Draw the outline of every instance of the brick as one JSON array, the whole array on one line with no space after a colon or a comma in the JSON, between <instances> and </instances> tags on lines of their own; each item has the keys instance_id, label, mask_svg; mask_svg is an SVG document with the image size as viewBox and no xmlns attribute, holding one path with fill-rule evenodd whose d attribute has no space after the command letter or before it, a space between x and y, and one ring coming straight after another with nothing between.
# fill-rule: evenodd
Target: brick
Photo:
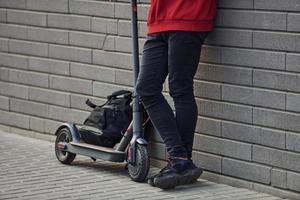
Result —
<instances>
[{"instance_id":1,"label":"brick","mask_svg":"<svg viewBox=\"0 0 300 200\"><path fill-rule=\"evenodd\" d=\"M41 132L45 132L45 120L41 118L35 117L30 117L29 122L29 128L32 130Z\"/></svg>"},{"instance_id":2,"label":"brick","mask_svg":"<svg viewBox=\"0 0 300 200\"><path fill-rule=\"evenodd\" d=\"M78 63L73 63L72 61L70 68L70 72L71 76L76 77L85 78L85 79L101 81L106 82L115 82L115 70L110 68L102 67L94 65L90 65Z\"/></svg>"},{"instance_id":3,"label":"brick","mask_svg":"<svg viewBox=\"0 0 300 200\"><path fill-rule=\"evenodd\" d=\"M257 9L268 9L272 10L289 11L300 11L300 5L298 0L287 0L283 2L284 1L278 0L254 0L254 8Z\"/></svg>"},{"instance_id":4,"label":"brick","mask_svg":"<svg viewBox=\"0 0 300 200\"><path fill-rule=\"evenodd\" d=\"M0 96L0 109L5 110L9 110L9 98L4 96Z\"/></svg>"},{"instance_id":5,"label":"brick","mask_svg":"<svg viewBox=\"0 0 300 200\"><path fill-rule=\"evenodd\" d=\"M54 106L50 105L49 108L49 118L56 120L59 120L67 122L72 122L82 124L83 122L87 117L89 113L90 112L76 110L74 109L69 109L61 107Z\"/></svg>"},{"instance_id":6,"label":"brick","mask_svg":"<svg viewBox=\"0 0 300 200\"><path fill-rule=\"evenodd\" d=\"M284 70L285 68L285 53L272 52L266 51L255 50L251 50L232 48L222 48L222 54L221 52L222 58L222 63L229 64L246 66L264 68Z\"/></svg>"},{"instance_id":7,"label":"brick","mask_svg":"<svg viewBox=\"0 0 300 200\"><path fill-rule=\"evenodd\" d=\"M300 174L298 173L291 172L287 172L287 188L295 191L300 192Z\"/></svg>"},{"instance_id":8,"label":"brick","mask_svg":"<svg viewBox=\"0 0 300 200\"><path fill-rule=\"evenodd\" d=\"M92 32L98 32L106 34L117 34L118 30L117 31L118 25L118 23L117 19L112 19L100 18L92 17L92 23L91 21L92 27Z\"/></svg>"},{"instance_id":9,"label":"brick","mask_svg":"<svg viewBox=\"0 0 300 200\"><path fill-rule=\"evenodd\" d=\"M292 111L300 111L300 107L299 109L300 104L299 99L300 101L300 95L292 93L287 93L287 100L286 98L287 102L286 109Z\"/></svg>"},{"instance_id":10,"label":"brick","mask_svg":"<svg viewBox=\"0 0 300 200\"><path fill-rule=\"evenodd\" d=\"M49 12L48 17L48 26L51 27L61 28L66 29L81 30L90 31L91 29L91 18L86 16L73 15L69 14L68 15L64 14L50 14Z\"/></svg>"},{"instance_id":11,"label":"brick","mask_svg":"<svg viewBox=\"0 0 300 200\"><path fill-rule=\"evenodd\" d=\"M28 57L26 56L12 54L4 53L5 52L1 53L0 51L0 65L8 67L10 67L22 69L27 69L28 67Z\"/></svg>"},{"instance_id":12,"label":"brick","mask_svg":"<svg viewBox=\"0 0 300 200\"><path fill-rule=\"evenodd\" d=\"M14 126L22 128L29 129L29 117L25 115L0 110L0 122L3 124Z\"/></svg>"},{"instance_id":13,"label":"brick","mask_svg":"<svg viewBox=\"0 0 300 200\"><path fill-rule=\"evenodd\" d=\"M261 125L271 127L283 129L285 129L287 121L286 123L286 120L287 116L285 112L272 110L266 109L254 108L253 111L253 124Z\"/></svg>"},{"instance_id":14,"label":"brick","mask_svg":"<svg viewBox=\"0 0 300 200\"><path fill-rule=\"evenodd\" d=\"M9 75L9 79L11 82L20 83L28 85L38 86L42 87L46 87L50 86L48 84L49 78L48 80L48 75L43 73L34 72L18 70L10 70Z\"/></svg>"},{"instance_id":15,"label":"brick","mask_svg":"<svg viewBox=\"0 0 300 200\"><path fill-rule=\"evenodd\" d=\"M226 139L222 139L217 137L208 136L204 135L196 134L194 140L194 149L201 151L203 151L220 155L225 156L233 157L234 158L238 158L242 160L251 160L251 144L244 143L230 140Z\"/></svg>"},{"instance_id":16,"label":"brick","mask_svg":"<svg viewBox=\"0 0 300 200\"><path fill-rule=\"evenodd\" d=\"M14 97L22 98L24 99L28 99L28 87L26 86L5 82L1 82L0 80L0 94L7 96Z\"/></svg>"},{"instance_id":17,"label":"brick","mask_svg":"<svg viewBox=\"0 0 300 200\"><path fill-rule=\"evenodd\" d=\"M256 145L253 145L253 161L265 164L295 171L299 172L300 170L300 164L299 166L300 159L299 154L285 151L279 150L274 149Z\"/></svg>"},{"instance_id":18,"label":"brick","mask_svg":"<svg viewBox=\"0 0 300 200\"><path fill-rule=\"evenodd\" d=\"M51 120L46 119L48 120L45 120L45 132L47 133L51 133L49 134L54 135L59 126L64 122L55 121Z\"/></svg>"},{"instance_id":19,"label":"brick","mask_svg":"<svg viewBox=\"0 0 300 200\"><path fill-rule=\"evenodd\" d=\"M66 78L68 77L50 75L49 79L50 84L50 88L55 89L71 92L73 92L85 94L92 94L92 81L88 80L84 80L75 78Z\"/></svg>"},{"instance_id":20,"label":"brick","mask_svg":"<svg viewBox=\"0 0 300 200\"><path fill-rule=\"evenodd\" d=\"M95 97L83 95L73 94L70 95L71 99L71 108L74 108L84 110L91 111L91 108L85 104L86 100L89 99L94 103L97 105L101 105L105 103L106 101L106 99L95 98Z\"/></svg>"},{"instance_id":21,"label":"brick","mask_svg":"<svg viewBox=\"0 0 300 200\"><path fill-rule=\"evenodd\" d=\"M127 20L123 20L121 19L119 20L118 21L118 25L117 23L118 29L118 35L120 36L124 36L131 37L132 34L131 21ZM147 31L148 31L146 22L138 22L138 31L139 37L145 37L147 35Z\"/></svg>"},{"instance_id":22,"label":"brick","mask_svg":"<svg viewBox=\"0 0 300 200\"><path fill-rule=\"evenodd\" d=\"M108 17L113 18L114 16L115 5L117 5L116 3L110 2L89 1L79 0L70 0L69 3L69 7L70 13L80 14L87 15L97 16L104 17Z\"/></svg>"},{"instance_id":23,"label":"brick","mask_svg":"<svg viewBox=\"0 0 300 200\"><path fill-rule=\"evenodd\" d=\"M212 81L229 83L233 83L243 85L252 85L252 69L250 69L239 67L224 66L220 65L204 64L201 63L199 66L195 76L196 80L197 79Z\"/></svg>"},{"instance_id":24,"label":"brick","mask_svg":"<svg viewBox=\"0 0 300 200\"><path fill-rule=\"evenodd\" d=\"M300 127L299 123L300 121L300 115L297 113L284 112L272 110L262 109L258 109L254 108L253 113L254 120L253 123L255 124L272 127L282 129L293 131L298 131Z\"/></svg>"},{"instance_id":25,"label":"brick","mask_svg":"<svg viewBox=\"0 0 300 200\"><path fill-rule=\"evenodd\" d=\"M289 150L297 152L300 152L300 135L296 133L288 132L286 134L286 148Z\"/></svg>"},{"instance_id":26,"label":"brick","mask_svg":"<svg viewBox=\"0 0 300 200\"><path fill-rule=\"evenodd\" d=\"M4 38L0 38L0 51L4 52L8 52L8 39Z\"/></svg>"},{"instance_id":27,"label":"brick","mask_svg":"<svg viewBox=\"0 0 300 200\"><path fill-rule=\"evenodd\" d=\"M149 152L151 157L159 159L165 160L166 156L166 152L165 145L161 143L150 143L149 146L150 151Z\"/></svg>"},{"instance_id":28,"label":"brick","mask_svg":"<svg viewBox=\"0 0 300 200\"><path fill-rule=\"evenodd\" d=\"M115 17L121 19L131 19L131 8L130 4L126 3L126 4L117 3L119 4L115 4ZM138 4L138 19L141 20L147 20L148 8L150 6L143 4Z\"/></svg>"},{"instance_id":29,"label":"brick","mask_svg":"<svg viewBox=\"0 0 300 200\"><path fill-rule=\"evenodd\" d=\"M210 117L214 117L218 118L225 119L242 122L251 123L252 123L252 108L248 106L243 106L229 103L221 102L206 100L199 100L198 102L197 100L198 110L199 114Z\"/></svg>"},{"instance_id":30,"label":"brick","mask_svg":"<svg viewBox=\"0 0 300 200\"><path fill-rule=\"evenodd\" d=\"M138 31L139 37L146 37L148 32L147 23L148 22L138 22Z\"/></svg>"},{"instance_id":31,"label":"brick","mask_svg":"<svg viewBox=\"0 0 300 200\"><path fill-rule=\"evenodd\" d=\"M223 158L222 167L222 173L236 177L242 178L250 180L267 184L271 183L270 182L271 167L268 167L263 165L252 163L235 160L226 158Z\"/></svg>"},{"instance_id":32,"label":"brick","mask_svg":"<svg viewBox=\"0 0 300 200\"><path fill-rule=\"evenodd\" d=\"M93 96L103 97L106 98L109 94L110 96L113 91L122 90L131 90L133 89L128 87L116 85L104 83L97 82L93 82Z\"/></svg>"},{"instance_id":33,"label":"brick","mask_svg":"<svg viewBox=\"0 0 300 200\"><path fill-rule=\"evenodd\" d=\"M115 37L113 36L106 36L103 47L103 50L112 51L116 51L116 44Z\"/></svg>"},{"instance_id":34,"label":"brick","mask_svg":"<svg viewBox=\"0 0 300 200\"><path fill-rule=\"evenodd\" d=\"M26 8L32 10L36 10L54 12L68 12L68 0L42 0L44 1L36 0L26 0Z\"/></svg>"},{"instance_id":35,"label":"brick","mask_svg":"<svg viewBox=\"0 0 300 200\"><path fill-rule=\"evenodd\" d=\"M123 4L116 4L115 9L115 16L116 18L125 19L130 19L131 17L131 5L127 3L126 4L122 3Z\"/></svg>"},{"instance_id":36,"label":"brick","mask_svg":"<svg viewBox=\"0 0 300 200\"><path fill-rule=\"evenodd\" d=\"M0 0L0 3L1 7L10 8L16 8L25 9L26 7L26 0Z\"/></svg>"},{"instance_id":37,"label":"brick","mask_svg":"<svg viewBox=\"0 0 300 200\"><path fill-rule=\"evenodd\" d=\"M211 118L204 117L200 116L201 117L198 117L197 123L195 131L199 133L201 133L216 136L221 136L221 122L222 121Z\"/></svg>"},{"instance_id":38,"label":"brick","mask_svg":"<svg viewBox=\"0 0 300 200\"><path fill-rule=\"evenodd\" d=\"M235 46L236 47L252 47L252 31L244 30L240 30L230 29L226 28L226 29L217 28L209 34L205 41L207 41L204 43L215 45Z\"/></svg>"},{"instance_id":39,"label":"brick","mask_svg":"<svg viewBox=\"0 0 300 200\"><path fill-rule=\"evenodd\" d=\"M218 26L225 27L248 28L257 29L278 30L286 30L286 13L272 12L253 11L245 10L231 10L227 9L229 10L222 10L218 11L219 13L218 17L222 18L221 19L220 22L221 23L216 25Z\"/></svg>"},{"instance_id":40,"label":"brick","mask_svg":"<svg viewBox=\"0 0 300 200\"><path fill-rule=\"evenodd\" d=\"M7 22L12 23L28 25L37 26L46 26L47 24L47 14L43 13L19 10L7 10Z\"/></svg>"},{"instance_id":41,"label":"brick","mask_svg":"<svg viewBox=\"0 0 300 200\"><path fill-rule=\"evenodd\" d=\"M66 60L83 62L87 63L91 63L92 59L92 50L90 49L82 48L78 47L74 47L58 45L54 45L50 44L49 47L49 57L54 58L62 59Z\"/></svg>"},{"instance_id":42,"label":"brick","mask_svg":"<svg viewBox=\"0 0 300 200\"><path fill-rule=\"evenodd\" d=\"M130 21L120 20L119 20L117 24L118 28L118 35L123 36L131 36L131 32L132 32L131 28L131 24Z\"/></svg>"},{"instance_id":43,"label":"brick","mask_svg":"<svg viewBox=\"0 0 300 200\"><path fill-rule=\"evenodd\" d=\"M272 90L261 89L245 87L226 85L222 85L222 100L246 104L261 106L280 109L285 109L286 100L286 96L285 93L281 92L276 92ZM269 100L272 99L272 101Z\"/></svg>"},{"instance_id":44,"label":"brick","mask_svg":"<svg viewBox=\"0 0 300 200\"><path fill-rule=\"evenodd\" d=\"M108 52L100 50L93 50L93 64L97 64L107 66L120 68L125 69L131 69L132 67L132 66L131 59L132 61L131 55L127 54L111 52Z\"/></svg>"},{"instance_id":45,"label":"brick","mask_svg":"<svg viewBox=\"0 0 300 200\"><path fill-rule=\"evenodd\" d=\"M258 32L253 32L253 47L258 48L268 49L277 50L291 51L296 52L300 52L300 46L296 44L300 43L300 39L299 34L289 33L266 32L260 32L256 31Z\"/></svg>"},{"instance_id":46,"label":"brick","mask_svg":"<svg viewBox=\"0 0 300 200\"><path fill-rule=\"evenodd\" d=\"M72 45L86 47L101 49L103 49L105 38L106 40L106 35L88 33L80 32L70 32L70 44Z\"/></svg>"},{"instance_id":47,"label":"brick","mask_svg":"<svg viewBox=\"0 0 300 200\"><path fill-rule=\"evenodd\" d=\"M200 61L205 62L216 63L220 63L221 61L221 48L219 47L212 47L204 45L203 44L201 51Z\"/></svg>"},{"instance_id":48,"label":"brick","mask_svg":"<svg viewBox=\"0 0 300 200\"><path fill-rule=\"evenodd\" d=\"M0 22L0 36L3 37L12 38L23 39L27 39L27 27L25 26L20 25L6 24L1 24Z\"/></svg>"},{"instance_id":49,"label":"brick","mask_svg":"<svg viewBox=\"0 0 300 200\"><path fill-rule=\"evenodd\" d=\"M215 155L207 153L197 151L193 151L193 156L192 154L193 162L194 162L198 164L199 166L200 167L204 169L209 171L221 173L222 161L222 157L220 156Z\"/></svg>"},{"instance_id":50,"label":"brick","mask_svg":"<svg viewBox=\"0 0 300 200\"><path fill-rule=\"evenodd\" d=\"M287 71L291 71L300 72L299 66L300 64L300 54L295 54L287 53L286 58L286 69Z\"/></svg>"},{"instance_id":51,"label":"brick","mask_svg":"<svg viewBox=\"0 0 300 200\"><path fill-rule=\"evenodd\" d=\"M221 8L246 8L250 9L253 8L253 0L219 0L218 3L218 7Z\"/></svg>"},{"instance_id":52,"label":"brick","mask_svg":"<svg viewBox=\"0 0 300 200\"><path fill-rule=\"evenodd\" d=\"M122 70L116 70L115 75L116 75L115 79L116 77L115 83L124 85L131 86L133 87L134 83L133 84L134 80L134 76L133 78L134 75L132 71Z\"/></svg>"},{"instance_id":53,"label":"brick","mask_svg":"<svg viewBox=\"0 0 300 200\"><path fill-rule=\"evenodd\" d=\"M217 173L204 172L201 177L204 179L205 179L216 182L223 184L226 184L232 186L237 187L250 188L248 189L252 188L252 184L251 182L240 179L235 178L227 176L216 174Z\"/></svg>"},{"instance_id":54,"label":"brick","mask_svg":"<svg viewBox=\"0 0 300 200\"><path fill-rule=\"evenodd\" d=\"M44 72L52 74L56 74L69 75L70 73L70 66L69 62L51 59L40 58L34 57L29 57L29 62L28 69L36 71Z\"/></svg>"},{"instance_id":55,"label":"brick","mask_svg":"<svg viewBox=\"0 0 300 200\"><path fill-rule=\"evenodd\" d=\"M285 133L286 132L273 129L263 128L251 125L248 125L237 123L225 121L222 121L222 137L235 140L247 142L257 144L284 149L285 149Z\"/></svg>"},{"instance_id":56,"label":"brick","mask_svg":"<svg viewBox=\"0 0 300 200\"><path fill-rule=\"evenodd\" d=\"M288 17L287 21L288 19L287 30L290 31L295 31L299 32L300 30L300 24L299 22L300 18L300 14L294 14L290 13L289 12Z\"/></svg>"},{"instance_id":57,"label":"brick","mask_svg":"<svg viewBox=\"0 0 300 200\"><path fill-rule=\"evenodd\" d=\"M29 98L30 100L39 101L39 102L52 104L59 105L67 107L70 107L70 94L56 91L52 90L45 89L39 88L29 88Z\"/></svg>"},{"instance_id":58,"label":"brick","mask_svg":"<svg viewBox=\"0 0 300 200\"><path fill-rule=\"evenodd\" d=\"M47 29L41 28L28 27L28 39L33 41L37 41L50 43L63 44L68 44L69 42L69 33L66 31L48 28Z\"/></svg>"},{"instance_id":59,"label":"brick","mask_svg":"<svg viewBox=\"0 0 300 200\"><path fill-rule=\"evenodd\" d=\"M18 53L28 55L33 55L47 57L48 55L48 44L36 42L23 41L19 40L9 40L9 52Z\"/></svg>"},{"instance_id":60,"label":"brick","mask_svg":"<svg viewBox=\"0 0 300 200\"><path fill-rule=\"evenodd\" d=\"M116 50L120 51L121 52L131 53L132 51L132 39L127 37L117 37L115 38L116 42ZM145 43L145 39L139 39L139 53L142 53L144 44Z\"/></svg>"},{"instance_id":61,"label":"brick","mask_svg":"<svg viewBox=\"0 0 300 200\"><path fill-rule=\"evenodd\" d=\"M271 185L276 187L283 188L287 188L287 171L275 168L272 168L271 173Z\"/></svg>"},{"instance_id":62,"label":"brick","mask_svg":"<svg viewBox=\"0 0 300 200\"><path fill-rule=\"evenodd\" d=\"M8 81L9 79L9 69L1 67L0 68L0 81Z\"/></svg>"},{"instance_id":63,"label":"brick","mask_svg":"<svg viewBox=\"0 0 300 200\"><path fill-rule=\"evenodd\" d=\"M292 113L287 112L286 115L286 125L285 129L287 130L294 131L298 131L300 127L300 115L299 113L295 113L291 112Z\"/></svg>"},{"instance_id":64,"label":"brick","mask_svg":"<svg viewBox=\"0 0 300 200\"><path fill-rule=\"evenodd\" d=\"M297 74L293 73L278 72L274 71L260 70L254 70L253 75L253 85L256 86L268 88L277 89L287 91L294 91L299 92L300 90L300 86L299 77Z\"/></svg>"},{"instance_id":65,"label":"brick","mask_svg":"<svg viewBox=\"0 0 300 200\"><path fill-rule=\"evenodd\" d=\"M0 22L6 22L7 20L7 10L6 9L2 9L1 7L0 12Z\"/></svg>"},{"instance_id":66,"label":"brick","mask_svg":"<svg viewBox=\"0 0 300 200\"><path fill-rule=\"evenodd\" d=\"M27 101L25 100L15 99L11 98L13 99L10 99L10 110L12 111L21 113L26 114L35 115L33 116L47 117L48 113L48 105L44 104Z\"/></svg>"},{"instance_id":67,"label":"brick","mask_svg":"<svg viewBox=\"0 0 300 200\"><path fill-rule=\"evenodd\" d=\"M219 84L214 83L210 82L202 81L194 81L194 95L197 97L209 98L214 99L221 99L221 85Z\"/></svg>"}]
</instances>

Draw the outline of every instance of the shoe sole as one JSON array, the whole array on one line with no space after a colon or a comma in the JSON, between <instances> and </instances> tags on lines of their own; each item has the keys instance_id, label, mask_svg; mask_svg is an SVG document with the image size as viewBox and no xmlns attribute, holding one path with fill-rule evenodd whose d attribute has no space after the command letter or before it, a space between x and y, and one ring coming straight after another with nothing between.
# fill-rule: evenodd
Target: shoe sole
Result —
<instances>
[{"instance_id":1,"label":"shoe sole","mask_svg":"<svg viewBox=\"0 0 300 200\"><path fill-rule=\"evenodd\" d=\"M181 174L175 174L168 176L163 177L165 178L158 178L160 179L154 178L153 183L150 184L153 185L162 189L171 189L176 187L176 186L188 184L198 181L196 180L201 176L202 172L202 169L198 168L196 169L190 170Z\"/></svg>"}]
</instances>

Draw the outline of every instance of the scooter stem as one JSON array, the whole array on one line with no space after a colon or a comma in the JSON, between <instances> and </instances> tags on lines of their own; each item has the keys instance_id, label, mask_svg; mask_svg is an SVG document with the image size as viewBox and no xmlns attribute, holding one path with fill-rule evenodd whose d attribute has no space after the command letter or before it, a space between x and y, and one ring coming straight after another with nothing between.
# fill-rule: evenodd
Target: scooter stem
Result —
<instances>
[{"instance_id":1,"label":"scooter stem","mask_svg":"<svg viewBox=\"0 0 300 200\"><path fill-rule=\"evenodd\" d=\"M137 78L139 73L139 53L138 36L138 27L137 10L137 0L132 0L131 3L132 16L131 20L132 26L132 43L133 47L132 52L133 59L134 73L134 85L136 85Z\"/></svg>"},{"instance_id":2,"label":"scooter stem","mask_svg":"<svg viewBox=\"0 0 300 200\"><path fill-rule=\"evenodd\" d=\"M131 20L132 24L132 46L133 44L132 52L133 60L134 82L134 89L133 110L133 135L132 139L130 143L130 158L129 162L133 164L135 164L136 160L136 140L141 137L143 137L142 124L142 111L141 104L139 98L139 97L136 92L136 85L137 79L139 72L139 59L138 38L138 30L137 9L137 1L135 0L131 0L131 4L132 16Z\"/></svg>"}]
</instances>

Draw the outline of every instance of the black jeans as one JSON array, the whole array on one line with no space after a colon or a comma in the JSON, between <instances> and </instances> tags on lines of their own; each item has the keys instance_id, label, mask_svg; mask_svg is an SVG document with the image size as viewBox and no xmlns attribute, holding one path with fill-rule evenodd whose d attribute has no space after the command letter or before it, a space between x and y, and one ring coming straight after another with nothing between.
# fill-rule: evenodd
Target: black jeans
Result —
<instances>
[{"instance_id":1,"label":"black jeans","mask_svg":"<svg viewBox=\"0 0 300 200\"><path fill-rule=\"evenodd\" d=\"M196 72L200 57L201 47L208 32L174 31L168 31L148 35L147 39L144 46L142 60L139 74L136 86L136 92L139 96L155 128L161 136L166 146L169 156L174 157L186 157L191 158L194 137L194 133L197 120L198 111L194 96L193 87L193 78ZM172 109L162 94L163 84L168 74L169 93L174 102L175 116Z\"/></svg>"}]
</instances>

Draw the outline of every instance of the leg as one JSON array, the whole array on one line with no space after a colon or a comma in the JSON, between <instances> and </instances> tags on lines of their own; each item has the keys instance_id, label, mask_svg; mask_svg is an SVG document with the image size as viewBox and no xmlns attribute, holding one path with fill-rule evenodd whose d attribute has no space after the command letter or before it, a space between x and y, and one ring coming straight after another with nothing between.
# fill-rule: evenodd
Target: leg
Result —
<instances>
[{"instance_id":1,"label":"leg","mask_svg":"<svg viewBox=\"0 0 300 200\"><path fill-rule=\"evenodd\" d=\"M197 32L179 31L171 32L169 38L169 83L170 95L174 101L176 117L176 122L179 132L182 141L187 151L188 158L191 158L194 136L195 127L196 127L198 111L194 96L193 89L193 79L197 69L200 57L201 47L205 38L208 33Z\"/></svg>"},{"instance_id":2,"label":"leg","mask_svg":"<svg viewBox=\"0 0 300 200\"><path fill-rule=\"evenodd\" d=\"M197 105L196 105L193 93L193 78L197 69L200 55L201 46L206 35L206 33L189 32L179 31L171 31L168 35L168 60L169 82L170 94L174 101L176 113L176 126L179 131L181 139L187 152L187 156L191 158L192 149L195 127L197 119ZM160 188L167 189L175 187L178 185L186 184L194 182L199 178L202 173L202 169L195 166L190 159L178 159L171 156L170 163L165 168L161 170L159 174L153 177L153 182L151 179L149 183Z\"/></svg>"},{"instance_id":3,"label":"leg","mask_svg":"<svg viewBox=\"0 0 300 200\"><path fill-rule=\"evenodd\" d=\"M162 87L168 73L168 45L166 39L166 34L162 33L156 33L158 34L153 34L148 37L146 42L144 48L141 66L136 86L136 92L140 97L143 104L154 126L161 136L166 146L168 152L171 156L178 157L186 157L186 151L182 144L180 136L176 125L176 121L172 110L170 106L162 94Z\"/></svg>"}]
</instances>

